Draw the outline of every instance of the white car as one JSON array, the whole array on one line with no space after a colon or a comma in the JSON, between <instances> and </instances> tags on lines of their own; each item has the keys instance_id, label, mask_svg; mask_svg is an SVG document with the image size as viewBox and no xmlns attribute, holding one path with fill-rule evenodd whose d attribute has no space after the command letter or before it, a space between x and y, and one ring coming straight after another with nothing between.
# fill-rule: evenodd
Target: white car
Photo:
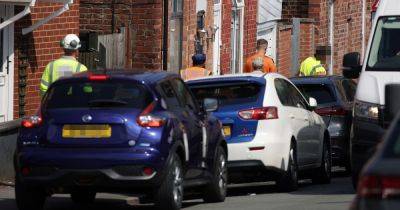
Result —
<instances>
[{"instance_id":1,"label":"white car","mask_svg":"<svg viewBox=\"0 0 400 210\"><path fill-rule=\"evenodd\" d=\"M219 118L223 125L223 132L228 143L229 160L228 165L231 182L247 182L275 180L281 190L290 191L297 189L298 177L299 173L311 176L314 182L321 183L329 183L331 176L331 164L330 137L322 118L313 111L317 104L316 100L311 98L307 101L297 88L284 76L275 73L265 74L260 72L247 74L216 76L192 80L187 82L195 96L202 101L206 98L216 98L219 102L218 110L212 113Z\"/></svg>"}]
</instances>

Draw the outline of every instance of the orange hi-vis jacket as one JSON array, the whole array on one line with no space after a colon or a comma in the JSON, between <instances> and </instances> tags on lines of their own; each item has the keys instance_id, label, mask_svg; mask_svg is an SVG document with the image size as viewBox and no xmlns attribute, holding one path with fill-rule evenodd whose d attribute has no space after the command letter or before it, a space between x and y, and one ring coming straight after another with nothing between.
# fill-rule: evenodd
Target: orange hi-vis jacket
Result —
<instances>
[{"instance_id":1,"label":"orange hi-vis jacket","mask_svg":"<svg viewBox=\"0 0 400 210\"><path fill-rule=\"evenodd\" d=\"M263 59L263 64L264 62L263 69L264 73L268 73L277 72L277 70L273 60L269 57L261 54L259 53L257 53L247 58L246 61L244 68L244 72L247 73L249 73L253 71L253 67L252 64L255 59L260 57L261 58Z\"/></svg>"},{"instance_id":2,"label":"orange hi-vis jacket","mask_svg":"<svg viewBox=\"0 0 400 210\"><path fill-rule=\"evenodd\" d=\"M190 67L186 69L180 71L180 72L182 79L186 81L189 80L203 77L208 76L212 73L211 72L204 68L200 67L193 66L195 67Z\"/></svg>"}]
</instances>

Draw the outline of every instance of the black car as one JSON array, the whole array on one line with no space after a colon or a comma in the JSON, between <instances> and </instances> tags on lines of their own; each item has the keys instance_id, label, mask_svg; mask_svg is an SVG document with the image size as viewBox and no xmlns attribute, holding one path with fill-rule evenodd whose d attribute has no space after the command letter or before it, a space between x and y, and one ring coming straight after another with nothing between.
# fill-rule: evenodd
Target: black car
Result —
<instances>
[{"instance_id":1,"label":"black car","mask_svg":"<svg viewBox=\"0 0 400 210\"><path fill-rule=\"evenodd\" d=\"M331 138L332 152L333 164L339 166L344 166L348 172L351 169L350 164L349 146L350 132L352 117L352 109L354 97L356 89L356 83L353 81L340 76L328 76L324 77L301 77L291 78L291 80L300 90L304 95L315 98L319 104L315 112L323 117L324 121L328 128Z\"/></svg>"},{"instance_id":2,"label":"black car","mask_svg":"<svg viewBox=\"0 0 400 210\"><path fill-rule=\"evenodd\" d=\"M389 210L400 209L400 167L398 167L400 163L400 114L393 122L385 136L383 142L379 145L376 153L364 168L360 175L358 185L357 194L351 206L350 210Z\"/></svg>"}]
</instances>

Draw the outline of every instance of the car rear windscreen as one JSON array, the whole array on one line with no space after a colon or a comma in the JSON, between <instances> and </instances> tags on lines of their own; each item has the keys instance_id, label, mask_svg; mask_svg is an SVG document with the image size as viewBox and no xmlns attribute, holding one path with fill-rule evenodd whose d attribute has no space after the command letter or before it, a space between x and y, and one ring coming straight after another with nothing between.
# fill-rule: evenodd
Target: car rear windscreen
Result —
<instances>
[{"instance_id":1,"label":"car rear windscreen","mask_svg":"<svg viewBox=\"0 0 400 210\"><path fill-rule=\"evenodd\" d=\"M191 87L192 92L200 102L206 98L214 98L219 100L219 106L223 106L232 105L253 103L257 102L261 89L260 85L247 83L245 84L227 84L213 85L198 87Z\"/></svg>"},{"instance_id":2,"label":"car rear windscreen","mask_svg":"<svg viewBox=\"0 0 400 210\"><path fill-rule=\"evenodd\" d=\"M82 108L131 108L142 109L151 103L152 99L151 95L144 86L133 82L121 81L108 81L106 82L77 82L65 83L54 86L50 89L45 98L45 109L59 109Z\"/></svg>"},{"instance_id":3,"label":"car rear windscreen","mask_svg":"<svg viewBox=\"0 0 400 210\"><path fill-rule=\"evenodd\" d=\"M320 105L334 103L336 100L331 90L328 86L319 84L313 85L306 84L308 85L297 84L299 85L296 85L304 95L307 98L311 97L316 99L319 106Z\"/></svg>"}]
</instances>

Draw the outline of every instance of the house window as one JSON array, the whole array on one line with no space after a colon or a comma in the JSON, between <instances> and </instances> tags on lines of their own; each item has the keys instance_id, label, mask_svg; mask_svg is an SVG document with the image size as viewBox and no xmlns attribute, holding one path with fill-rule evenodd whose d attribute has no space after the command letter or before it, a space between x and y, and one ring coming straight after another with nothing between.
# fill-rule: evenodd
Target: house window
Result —
<instances>
[{"instance_id":1,"label":"house window","mask_svg":"<svg viewBox=\"0 0 400 210\"><path fill-rule=\"evenodd\" d=\"M231 0L233 1L231 27L231 58L232 56L231 63L231 73L235 74L238 73L242 73L243 61L243 39L244 17L244 0Z\"/></svg>"}]
</instances>

